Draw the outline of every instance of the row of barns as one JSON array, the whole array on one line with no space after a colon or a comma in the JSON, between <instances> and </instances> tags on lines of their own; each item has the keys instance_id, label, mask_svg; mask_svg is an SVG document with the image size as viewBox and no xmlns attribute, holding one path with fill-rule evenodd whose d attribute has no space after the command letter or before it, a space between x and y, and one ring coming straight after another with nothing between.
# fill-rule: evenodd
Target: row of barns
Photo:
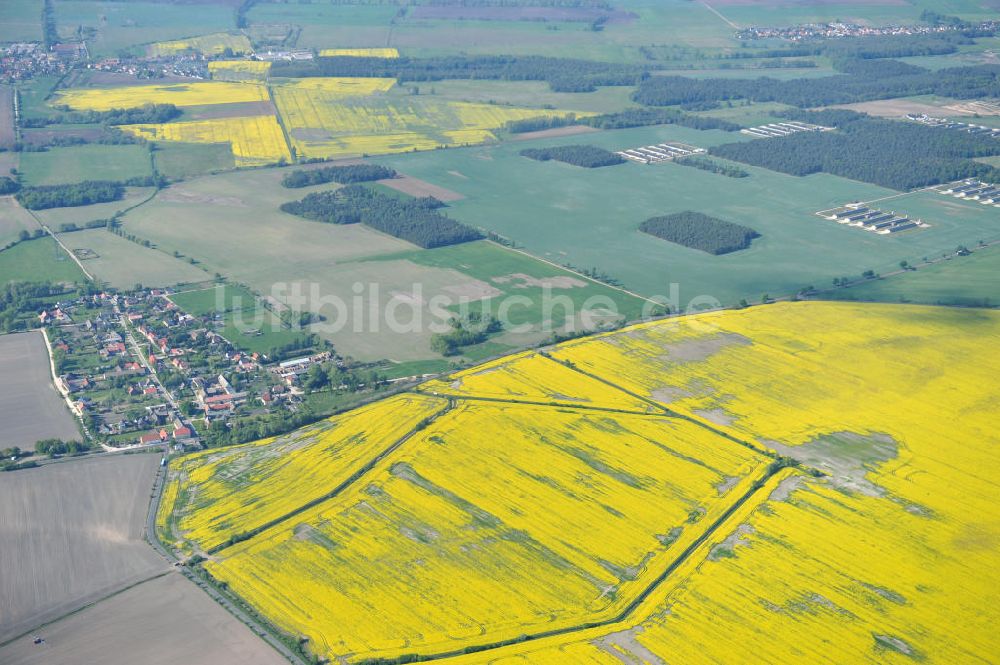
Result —
<instances>
[{"instance_id":1,"label":"row of barns","mask_svg":"<svg viewBox=\"0 0 1000 665\"><path fill-rule=\"evenodd\" d=\"M855 204L836 209L824 215L828 219L847 225L856 226L868 231L880 234L891 234L927 225L918 220L914 220L905 215L898 215L891 211L887 212L876 208L872 208L859 204Z\"/></svg>"},{"instance_id":2,"label":"row of barns","mask_svg":"<svg viewBox=\"0 0 1000 665\"><path fill-rule=\"evenodd\" d=\"M907 114L906 118L929 126L958 131L963 131L967 133L988 136L993 138L1000 139L1000 128L996 128L970 123L962 122L945 118L934 117L923 114Z\"/></svg>"},{"instance_id":3,"label":"row of barns","mask_svg":"<svg viewBox=\"0 0 1000 665\"><path fill-rule=\"evenodd\" d=\"M985 205L993 205L1000 208L1000 185L986 183L976 180L964 180L950 185L940 191L944 194L953 195L954 197L978 202Z\"/></svg>"},{"instance_id":4,"label":"row of barns","mask_svg":"<svg viewBox=\"0 0 1000 665\"><path fill-rule=\"evenodd\" d=\"M622 150L615 153L622 157L638 163L648 164L668 161L678 158L692 155L706 153L705 149L692 146L681 143L662 143L631 149Z\"/></svg>"},{"instance_id":5,"label":"row of barns","mask_svg":"<svg viewBox=\"0 0 1000 665\"><path fill-rule=\"evenodd\" d=\"M740 130L740 133L758 138L770 138L784 136L801 132L807 132L830 131L834 128L807 123L794 121L767 124Z\"/></svg>"}]
</instances>

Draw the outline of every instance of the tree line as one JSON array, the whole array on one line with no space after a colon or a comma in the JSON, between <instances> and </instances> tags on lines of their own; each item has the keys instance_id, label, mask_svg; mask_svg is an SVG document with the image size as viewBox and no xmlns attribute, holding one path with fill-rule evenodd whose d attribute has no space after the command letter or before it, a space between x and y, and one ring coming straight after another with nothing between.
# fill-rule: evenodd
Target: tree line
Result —
<instances>
[{"instance_id":1,"label":"tree line","mask_svg":"<svg viewBox=\"0 0 1000 665\"><path fill-rule=\"evenodd\" d=\"M21 122L22 127L29 128L38 128L53 124L104 124L109 126L148 123L165 123L177 118L181 115L181 111L175 104L147 104L139 107L129 108L119 108L102 111L69 111L67 107L60 107L66 111L58 115L26 118Z\"/></svg>"},{"instance_id":2,"label":"tree line","mask_svg":"<svg viewBox=\"0 0 1000 665\"><path fill-rule=\"evenodd\" d=\"M726 164L707 158L699 156L689 156L672 160L676 164L696 168L705 171L733 178L744 178L750 176L749 172L735 166Z\"/></svg>"},{"instance_id":3,"label":"tree line","mask_svg":"<svg viewBox=\"0 0 1000 665\"><path fill-rule=\"evenodd\" d=\"M404 199L379 193L361 185L349 185L338 190L313 193L300 200L282 204L281 211L309 219L326 223L341 224L362 223L376 230L410 242L424 248L430 248L456 244L479 239L483 237L479 231L445 216L437 210L445 205L432 197Z\"/></svg>"},{"instance_id":4,"label":"tree line","mask_svg":"<svg viewBox=\"0 0 1000 665\"><path fill-rule=\"evenodd\" d=\"M318 57L310 61L274 62L271 71L271 77L378 77L395 78L401 82L442 80L447 79L484 79L517 81L530 80L547 81L553 90L565 92L589 92L600 86L634 86L646 73L640 66L577 59L534 56L491 55L487 56L446 56L423 58Z\"/></svg>"},{"instance_id":5,"label":"tree line","mask_svg":"<svg viewBox=\"0 0 1000 665\"><path fill-rule=\"evenodd\" d=\"M837 132L802 132L787 136L720 145L708 149L713 155L797 176L823 172L903 191L965 178L979 178L991 181L1000 180L1000 169L970 159L976 157L1000 155L1000 141L989 137L914 123L877 119L859 115L855 120L842 121ZM812 118L812 114L802 113L798 118Z\"/></svg>"},{"instance_id":6,"label":"tree line","mask_svg":"<svg viewBox=\"0 0 1000 665\"><path fill-rule=\"evenodd\" d=\"M287 174L283 178L281 184L287 188L298 188L332 182L347 184L372 181L396 177L398 175L395 170L387 167L373 164L356 164L352 165L333 166L307 170L297 170Z\"/></svg>"},{"instance_id":7,"label":"tree line","mask_svg":"<svg viewBox=\"0 0 1000 665\"><path fill-rule=\"evenodd\" d=\"M984 65L948 68L936 72L891 61L876 61L876 65L840 64L860 73L805 79L778 80L766 77L751 79L696 79L678 76L659 76L643 79L633 96L634 101L650 106L668 106L719 100L746 99L757 102L779 102L802 107L850 103L898 97L931 94L962 99L969 99L1000 96L1000 65Z\"/></svg>"},{"instance_id":8,"label":"tree line","mask_svg":"<svg viewBox=\"0 0 1000 665\"><path fill-rule=\"evenodd\" d=\"M646 219L639 227L643 232L668 241L715 255L730 253L749 247L753 239L761 236L754 229L693 211L684 211L678 213Z\"/></svg>"},{"instance_id":9,"label":"tree line","mask_svg":"<svg viewBox=\"0 0 1000 665\"><path fill-rule=\"evenodd\" d=\"M739 131L743 126L723 119L693 115L674 108L633 108L618 112L586 117L579 117L571 113L564 116L540 117L511 121L505 125L505 129L512 133L523 133L574 125L583 125L603 129L617 129L667 124L672 124L702 130Z\"/></svg>"},{"instance_id":10,"label":"tree line","mask_svg":"<svg viewBox=\"0 0 1000 665\"><path fill-rule=\"evenodd\" d=\"M23 187L14 195L20 204L29 210L39 210L60 207L75 207L114 201L122 199L126 186L149 187L160 185L163 181L153 176L139 176L121 182L115 181L85 181L78 183Z\"/></svg>"},{"instance_id":11,"label":"tree line","mask_svg":"<svg viewBox=\"0 0 1000 665\"><path fill-rule=\"evenodd\" d=\"M593 145L568 145L543 148L533 148L521 150L519 155L540 161L554 160L586 168L594 168L614 165L624 163L624 158L617 154Z\"/></svg>"}]
</instances>

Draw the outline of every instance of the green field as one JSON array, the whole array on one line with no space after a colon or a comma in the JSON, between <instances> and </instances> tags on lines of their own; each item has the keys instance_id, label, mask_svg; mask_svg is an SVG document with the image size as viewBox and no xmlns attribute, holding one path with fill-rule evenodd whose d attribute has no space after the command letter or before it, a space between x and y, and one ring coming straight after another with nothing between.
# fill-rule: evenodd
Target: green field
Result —
<instances>
[{"instance_id":1,"label":"green field","mask_svg":"<svg viewBox=\"0 0 1000 665\"><path fill-rule=\"evenodd\" d=\"M896 275L863 283L843 289L823 293L821 297L826 299L892 302L906 302L928 304L1000 307L1000 247L995 245L985 248L974 248L970 256L954 257Z\"/></svg>"},{"instance_id":2,"label":"green field","mask_svg":"<svg viewBox=\"0 0 1000 665\"><path fill-rule=\"evenodd\" d=\"M57 76L41 75L18 83L17 88L20 97L21 113L23 117L27 118L52 115L53 109L47 105L45 100L49 96L59 79Z\"/></svg>"},{"instance_id":3,"label":"green field","mask_svg":"<svg viewBox=\"0 0 1000 665\"><path fill-rule=\"evenodd\" d=\"M41 39L41 16L43 0L4 0L0 5L0 42L37 41Z\"/></svg>"},{"instance_id":4,"label":"green field","mask_svg":"<svg viewBox=\"0 0 1000 665\"><path fill-rule=\"evenodd\" d=\"M100 180L123 181L132 177L142 177L152 175L148 147L141 145L110 145L92 144L78 146L51 148L43 152L25 152L21 158L20 168L25 184L34 186L70 183L88 180Z\"/></svg>"},{"instance_id":5,"label":"green field","mask_svg":"<svg viewBox=\"0 0 1000 665\"><path fill-rule=\"evenodd\" d=\"M8 250L0 251L0 285L13 281L28 281L37 282L48 281L85 282L86 278L77 265L51 238L47 237L19 243Z\"/></svg>"},{"instance_id":6,"label":"green field","mask_svg":"<svg viewBox=\"0 0 1000 665\"><path fill-rule=\"evenodd\" d=\"M244 287L227 284L223 284L212 287L202 289L178 292L170 296L170 300L183 310L194 316L203 316L235 310L251 309L255 307L256 299L255 295Z\"/></svg>"},{"instance_id":7,"label":"green field","mask_svg":"<svg viewBox=\"0 0 1000 665\"><path fill-rule=\"evenodd\" d=\"M544 326L539 302L508 308L514 322L531 324L518 334L505 332L493 341L507 348L543 341L552 329L561 329L567 318L580 316L576 309L593 296L605 296L611 301L594 301L592 310L601 310L600 322L606 319L604 309L618 311L626 318L636 318L642 301L488 242L426 251L359 225L330 225L304 220L278 211L279 204L331 186L327 185L290 191L280 186L283 168L198 177L162 190L153 200L129 212L123 219L125 231L152 241L159 250L191 256L211 275L217 272L234 283L243 283L262 297L291 304L302 295L301 311L310 311L326 319L310 329L333 342L340 352L362 360L390 359L396 361L425 360L436 356L430 351L431 321L442 322L462 299L495 303L503 293L538 297L544 284L556 285L552 294L569 296L571 311L554 310L555 323ZM395 329L380 317L389 310L404 329ZM439 300L445 316L435 316L431 308ZM377 307L374 320L368 307ZM527 279L509 277L522 273ZM469 304L470 311L482 305Z\"/></svg>"},{"instance_id":8,"label":"green field","mask_svg":"<svg viewBox=\"0 0 1000 665\"><path fill-rule=\"evenodd\" d=\"M183 283L200 282L210 278L204 271L180 259L154 249L144 247L101 228L59 234L60 239L66 247L77 255L94 278L118 289L130 289L139 284L148 287L163 287ZM79 250L90 250L85 255Z\"/></svg>"},{"instance_id":9,"label":"green field","mask_svg":"<svg viewBox=\"0 0 1000 665\"><path fill-rule=\"evenodd\" d=\"M161 175L171 180L177 180L227 170L234 168L234 159L230 147L225 144L204 144L161 142L156 144L153 154L157 171Z\"/></svg>"},{"instance_id":10,"label":"green field","mask_svg":"<svg viewBox=\"0 0 1000 665\"><path fill-rule=\"evenodd\" d=\"M28 212L19 205L12 196L1 196L0 201L0 248L17 239L23 229L33 233L39 226Z\"/></svg>"},{"instance_id":11,"label":"green field","mask_svg":"<svg viewBox=\"0 0 1000 665\"><path fill-rule=\"evenodd\" d=\"M228 30L233 27L233 6L225 3L199 3L194 7L185 3L137 1L78 0L55 2L57 24L60 36L69 37L80 26L87 37L87 45L92 56L113 56L120 50L151 42L170 40Z\"/></svg>"},{"instance_id":12,"label":"green field","mask_svg":"<svg viewBox=\"0 0 1000 665\"><path fill-rule=\"evenodd\" d=\"M552 162L534 162L516 154L527 143L383 157L376 161L467 196L450 204L450 213L458 219L496 231L545 259L604 271L641 294L671 296L671 288L680 292L669 300L686 310L695 299L733 304L740 299L790 293L810 284L829 284L834 276L856 275L867 269L886 271L903 259L912 260L998 235L995 210L930 192L893 200L885 206L926 219L932 228L893 236L880 236L820 219L813 213L854 200L870 200L895 194L889 190L824 174L799 178L747 166L750 178L734 179L672 164L650 165L629 164L590 170ZM749 249L722 256L711 256L651 238L636 229L648 217L691 209L748 226L763 234ZM703 147L746 138L738 134L665 126L588 134L584 142L615 150L674 140ZM581 143L581 136L530 142L539 146Z\"/></svg>"}]
</instances>

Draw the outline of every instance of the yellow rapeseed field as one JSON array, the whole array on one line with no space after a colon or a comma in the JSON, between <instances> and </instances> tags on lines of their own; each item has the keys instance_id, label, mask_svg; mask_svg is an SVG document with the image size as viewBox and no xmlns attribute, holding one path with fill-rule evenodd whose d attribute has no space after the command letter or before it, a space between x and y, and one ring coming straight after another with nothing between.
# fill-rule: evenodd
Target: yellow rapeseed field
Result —
<instances>
[{"instance_id":1,"label":"yellow rapeseed field","mask_svg":"<svg viewBox=\"0 0 1000 665\"><path fill-rule=\"evenodd\" d=\"M441 379L429 381L420 386L420 391L443 395L482 397L496 399L595 406L647 413L651 408L647 402L581 374L535 352L524 352L485 363Z\"/></svg>"},{"instance_id":2,"label":"yellow rapeseed field","mask_svg":"<svg viewBox=\"0 0 1000 665\"><path fill-rule=\"evenodd\" d=\"M67 106L74 110L85 110L104 111L117 108L132 108L150 104L173 104L179 107L245 102L267 101L269 97L265 86L256 84L218 81L127 86L111 88L78 88L57 91L53 104Z\"/></svg>"},{"instance_id":3,"label":"yellow rapeseed field","mask_svg":"<svg viewBox=\"0 0 1000 665\"><path fill-rule=\"evenodd\" d=\"M177 514L177 526L185 539L208 551L235 535L246 533L325 495L370 459L389 447L423 420L443 408L447 401L427 396L404 395L387 399L281 437L184 458L171 469L171 478L183 480L185 498L178 502L174 483L168 487L158 519L158 525L170 511Z\"/></svg>"},{"instance_id":4,"label":"yellow rapeseed field","mask_svg":"<svg viewBox=\"0 0 1000 665\"><path fill-rule=\"evenodd\" d=\"M157 124L121 125L122 130L153 141L167 141L197 143L229 143L237 166L256 166L276 163L281 160L290 161L291 157L281 128L274 116L260 116L226 118Z\"/></svg>"},{"instance_id":5,"label":"yellow rapeseed field","mask_svg":"<svg viewBox=\"0 0 1000 665\"><path fill-rule=\"evenodd\" d=\"M400 56L398 49L389 47L383 48L337 48L321 49L318 56L325 57L365 57L395 59Z\"/></svg>"},{"instance_id":6,"label":"yellow rapeseed field","mask_svg":"<svg viewBox=\"0 0 1000 665\"><path fill-rule=\"evenodd\" d=\"M495 139L494 131L510 121L533 117L565 115L562 111L435 100L422 97L403 98L373 97L376 93L389 90L393 79L335 78L308 78L274 87L274 99L298 155L328 158L425 150L439 147L480 144Z\"/></svg>"},{"instance_id":7,"label":"yellow rapeseed field","mask_svg":"<svg viewBox=\"0 0 1000 665\"><path fill-rule=\"evenodd\" d=\"M309 636L311 648L330 659L348 655L392 657L413 651L442 651L610 616L633 599L765 472L767 460L696 425L663 417L611 414L531 405L462 404L433 422L344 493L217 554L205 569L291 634ZM238 493L229 500L238 505L245 499Z\"/></svg>"},{"instance_id":8,"label":"yellow rapeseed field","mask_svg":"<svg viewBox=\"0 0 1000 665\"><path fill-rule=\"evenodd\" d=\"M154 43L147 47L148 55L156 57L166 57L189 51L194 51L207 55L221 55L228 47L233 55L238 55L251 52L252 47L248 38L244 34L214 33L191 38Z\"/></svg>"},{"instance_id":9,"label":"yellow rapeseed field","mask_svg":"<svg viewBox=\"0 0 1000 665\"><path fill-rule=\"evenodd\" d=\"M548 358L526 352L423 385L421 392L452 400L451 408L375 464L343 492L216 554L205 569L292 636L308 636L308 648L333 661L460 652L468 647L497 646L444 660L455 665L597 663L989 663L1000 651L994 595L1000 584L1000 438L993 423L1000 408L1000 311L811 302L778 304L653 322L558 345ZM802 467L779 470L752 446L793 457ZM664 404L681 418L643 412L648 403L624 391ZM253 505L253 495L240 489L225 499L235 505ZM181 478L177 503L199 495ZM271 496L283 492L268 475L259 477ZM211 450L191 459L210 465Z\"/></svg>"},{"instance_id":10,"label":"yellow rapeseed field","mask_svg":"<svg viewBox=\"0 0 1000 665\"><path fill-rule=\"evenodd\" d=\"M271 67L271 62L249 60L221 60L208 62L208 70L214 80L226 81L249 82L262 81L266 79Z\"/></svg>"}]
</instances>

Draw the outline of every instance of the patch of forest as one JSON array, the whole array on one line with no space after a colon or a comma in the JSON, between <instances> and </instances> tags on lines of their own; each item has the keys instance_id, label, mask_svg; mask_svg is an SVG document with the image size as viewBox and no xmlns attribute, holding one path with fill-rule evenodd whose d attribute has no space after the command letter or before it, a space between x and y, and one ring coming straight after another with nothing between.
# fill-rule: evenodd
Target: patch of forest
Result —
<instances>
[{"instance_id":1,"label":"patch of forest","mask_svg":"<svg viewBox=\"0 0 1000 665\"><path fill-rule=\"evenodd\" d=\"M618 112L586 117L577 117L574 113L563 116L529 118L508 122L504 127L512 133L523 133L574 125L584 125L602 129L617 129L668 124L672 124L700 130L716 129L726 131L739 131L743 126L720 118L697 116L673 108L634 108Z\"/></svg>"},{"instance_id":2,"label":"patch of forest","mask_svg":"<svg viewBox=\"0 0 1000 665\"><path fill-rule=\"evenodd\" d=\"M382 179L392 178L399 174L393 169L375 164L356 164L325 167L309 170L297 170L287 174L283 177L281 184L287 188L299 188L308 186L333 182L341 184L349 184L374 181Z\"/></svg>"},{"instance_id":3,"label":"patch of forest","mask_svg":"<svg viewBox=\"0 0 1000 665\"><path fill-rule=\"evenodd\" d=\"M724 164L718 161L699 156L688 156L674 159L673 163L698 169L732 178L744 178L750 176L749 172L735 166Z\"/></svg>"},{"instance_id":4,"label":"patch of forest","mask_svg":"<svg viewBox=\"0 0 1000 665\"><path fill-rule=\"evenodd\" d=\"M748 248L754 238L760 237L760 234L751 228L692 211L684 211L677 213L648 219L639 226L640 230L655 237L714 255L720 255Z\"/></svg>"},{"instance_id":5,"label":"patch of forest","mask_svg":"<svg viewBox=\"0 0 1000 665\"><path fill-rule=\"evenodd\" d=\"M787 136L720 145L708 149L712 155L796 176L822 172L902 191L967 178L978 178L991 181L1000 180L1000 169L970 159L976 157L1000 155L1000 142L990 137L915 123L878 119L858 114L853 119L843 112L828 112L792 114L798 119L811 122L818 118L837 119L837 132L802 132Z\"/></svg>"},{"instance_id":6,"label":"patch of forest","mask_svg":"<svg viewBox=\"0 0 1000 665\"><path fill-rule=\"evenodd\" d=\"M282 211L315 221L337 224L362 223L376 230L410 242L423 248L433 248L477 240L483 237L479 231L445 216L437 210L445 205L432 197L404 199L386 195L360 185L349 185L338 190L313 193L298 201L289 202L281 205Z\"/></svg>"},{"instance_id":7,"label":"patch of forest","mask_svg":"<svg viewBox=\"0 0 1000 665\"><path fill-rule=\"evenodd\" d=\"M593 145L568 145L545 148L534 148L521 150L519 154L525 157L540 161L554 160L586 168L594 168L614 165L624 163L624 158L617 154Z\"/></svg>"},{"instance_id":8,"label":"patch of forest","mask_svg":"<svg viewBox=\"0 0 1000 665\"><path fill-rule=\"evenodd\" d=\"M856 61L839 65L854 72L819 78L782 80L765 77L753 79L696 79L678 76L659 76L644 78L633 96L634 101L651 106L664 106L743 99L759 102L778 102L801 107L851 103L899 97L931 94L960 99L971 99L1000 96L1000 65L986 65L958 67L933 71L890 60L877 60L872 62Z\"/></svg>"},{"instance_id":9,"label":"patch of forest","mask_svg":"<svg viewBox=\"0 0 1000 665\"><path fill-rule=\"evenodd\" d=\"M644 69L634 65L565 58L534 56L491 55L487 56L446 56L423 58L318 57L311 61L275 62L271 70L271 77L380 77L395 78L401 82L434 81L448 79L484 79L517 81L530 80L547 81L553 90L564 92L590 92L598 86L635 85L644 74Z\"/></svg>"}]
</instances>

